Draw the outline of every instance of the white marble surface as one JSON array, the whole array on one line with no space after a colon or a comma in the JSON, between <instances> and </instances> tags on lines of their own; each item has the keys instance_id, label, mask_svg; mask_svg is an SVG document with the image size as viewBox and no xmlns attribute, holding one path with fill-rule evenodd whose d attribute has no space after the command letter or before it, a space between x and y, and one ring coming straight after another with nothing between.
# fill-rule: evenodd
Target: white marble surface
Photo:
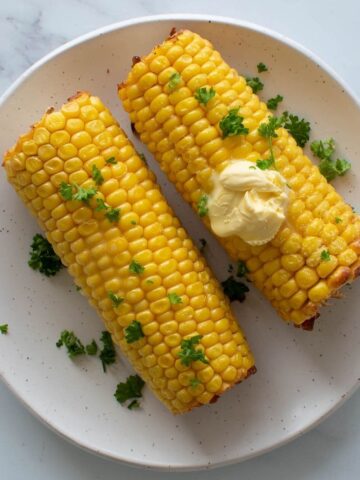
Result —
<instances>
[{"instance_id":1,"label":"white marble surface","mask_svg":"<svg viewBox=\"0 0 360 480\"><path fill-rule=\"evenodd\" d=\"M240 18L267 26L295 39L318 54L343 77L356 93L360 97L360 58L358 51L360 36L358 21L360 17L360 4L355 0L344 0L340 3L333 0L259 0L255 2L231 0L199 0L192 2L186 0L180 4L171 0L162 1L78 0L47 1L43 0L0 0L0 94L24 70L43 55L66 41L91 30L122 19L158 13L169 13L190 12L216 14ZM0 384L0 453L1 477L5 480L34 479L108 480L117 478L155 480L169 478L190 480L195 479L267 479L354 479L360 477L360 391L356 394L335 414L311 432L290 444L271 453L239 465L201 473L158 473L129 468L92 456L67 443L48 430L27 412L4 386Z\"/></svg>"}]
</instances>

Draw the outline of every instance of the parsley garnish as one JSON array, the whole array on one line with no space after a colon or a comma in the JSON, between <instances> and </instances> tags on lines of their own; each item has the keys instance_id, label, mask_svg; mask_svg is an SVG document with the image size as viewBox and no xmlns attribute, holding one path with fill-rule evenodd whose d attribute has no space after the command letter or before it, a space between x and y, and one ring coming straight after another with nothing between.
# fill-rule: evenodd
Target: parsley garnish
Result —
<instances>
[{"instance_id":1,"label":"parsley garnish","mask_svg":"<svg viewBox=\"0 0 360 480\"><path fill-rule=\"evenodd\" d=\"M309 139L309 135L311 128L309 122L304 119L299 119L299 117L295 115L289 114L288 112L284 112L283 115L284 122L283 126L293 137L297 143L300 147L304 147Z\"/></svg>"},{"instance_id":2,"label":"parsley garnish","mask_svg":"<svg viewBox=\"0 0 360 480\"><path fill-rule=\"evenodd\" d=\"M260 73L268 71L268 67L262 62L261 62L257 64L257 68L259 74Z\"/></svg>"},{"instance_id":3,"label":"parsley garnish","mask_svg":"<svg viewBox=\"0 0 360 480\"><path fill-rule=\"evenodd\" d=\"M231 275L228 279L222 282L221 283L224 293L229 298L230 302L236 301L243 302L245 299L245 295L250 289L242 282L238 281Z\"/></svg>"},{"instance_id":4,"label":"parsley garnish","mask_svg":"<svg viewBox=\"0 0 360 480\"><path fill-rule=\"evenodd\" d=\"M332 181L336 176L343 176L351 167L351 163L344 159L339 159L334 160L332 157L335 151L335 140L331 138L323 141L316 141L312 142L310 146L313 153L320 159L319 168L321 174L326 178L328 182Z\"/></svg>"},{"instance_id":5,"label":"parsley garnish","mask_svg":"<svg viewBox=\"0 0 360 480\"><path fill-rule=\"evenodd\" d=\"M181 80L181 76L180 73L176 72L174 72L170 77L169 79L168 86L170 90L174 90L179 84Z\"/></svg>"},{"instance_id":6,"label":"parsley garnish","mask_svg":"<svg viewBox=\"0 0 360 480\"><path fill-rule=\"evenodd\" d=\"M68 184L63 181L60 185L59 191L64 200L68 201L69 200L75 200L82 201L87 204L91 198L98 192L95 187L84 188L76 184Z\"/></svg>"},{"instance_id":7,"label":"parsley garnish","mask_svg":"<svg viewBox=\"0 0 360 480\"><path fill-rule=\"evenodd\" d=\"M97 186L98 185L102 185L103 181L104 183L104 178L101 173L100 169L94 164L92 166L92 176Z\"/></svg>"},{"instance_id":8,"label":"parsley garnish","mask_svg":"<svg viewBox=\"0 0 360 480\"><path fill-rule=\"evenodd\" d=\"M200 244L199 251L202 253L204 253L204 251L207 245L207 243L206 239L202 238L199 239Z\"/></svg>"},{"instance_id":9,"label":"parsley garnish","mask_svg":"<svg viewBox=\"0 0 360 480\"><path fill-rule=\"evenodd\" d=\"M69 358L73 358L73 357L85 354L85 350L84 346L78 337L74 333L73 331L64 330L62 331L59 339L55 345L59 348L65 345Z\"/></svg>"},{"instance_id":10,"label":"parsley garnish","mask_svg":"<svg viewBox=\"0 0 360 480\"><path fill-rule=\"evenodd\" d=\"M243 116L238 115L239 107L238 108L230 109L228 114L224 117L223 117L219 123L219 126L222 131L223 139L230 136L243 135L249 132L248 128L244 127L243 122Z\"/></svg>"},{"instance_id":11,"label":"parsley garnish","mask_svg":"<svg viewBox=\"0 0 360 480\"><path fill-rule=\"evenodd\" d=\"M320 257L322 261L323 261L327 262L331 260L331 258L330 254L328 250L323 250L321 253Z\"/></svg>"},{"instance_id":12,"label":"parsley garnish","mask_svg":"<svg viewBox=\"0 0 360 480\"><path fill-rule=\"evenodd\" d=\"M339 217L335 217L335 223L338 224L342 222L342 219Z\"/></svg>"},{"instance_id":13,"label":"parsley garnish","mask_svg":"<svg viewBox=\"0 0 360 480\"><path fill-rule=\"evenodd\" d=\"M249 272L249 271L244 261L238 261L237 265L237 269L236 276L240 278L246 276Z\"/></svg>"},{"instance_id":14,"label":"parsley garnish","mask_svg":"<svg viewBox=\"0 0 360 480\"><path fill-rule=\"evenodd\" d=\"M259 169L264 170L269 169L274 163L274 157L272 156L268 159L260 160L260 159L256 161L256 164Z\"/></svg>"},{"instance_id":15,"label":"parsley garnish","mask_svg":"<svg viewBox=\"0 0 360 480\"><path fill-rule=\"evenodd\" d=\"M38 271L43 274L49 277L55 275L63 266L60 259L54 251L52 246L47 239L40 234L36 234L33 238L31 245L30 258L28 264L32 269Z\"/></svg>"},{"instance_id":16,"label":"parsley garnish","mask_svg":"<svg viewBox=\"0 0 360 480\"><path fill-rule=\"evenodd\" d=\"M202 194L199 199L197 203L197 209L200 217L204 217L205 216L208 214L208 206L207 208L208 197L206 194Z\"/></svg>"},{"instance_id":17,"label":"parsley garnish","mask_svg":"<svg viewBox=\"0 0 360 480\"><path fill-rule=\"evenodd\" d=\"M98 346L95 340L91 340L93 341L89 344L85 346L86 353L91 356L92 356L96 355L98 350Z\"/></svg>"},{"instance_id":18,"label":"parsley garnish","mask_svg":"<svg viewBox=\"0 0 360 480\"><path fill-rule=\"evenodd\" d=\"M130 344L135 342L141 338L145 336L142 330L142 326L140 322L136 320L135 319L132 323L125 328L125 338L126 342Z\"/></svg>"},{"instance_id":19,"label":"parsley garnish","mask_svg":"<svg viewBox=\"0 0 360 480\"><path fill-rule=\"evenodd\" d=\"M179 359L183 365L188 366L194 361L200 361L203 363L208 364L209 362L206 358L203 350L199 349L195 349L195 346L198 345L202 337L201 335L196 335L188 339L181 340L181 350L178 354Z\"/></svg>"},{"instance_id":20,"label":"parsley garnish","mask_svg":"<svg viewBox=\"0 0 360 480\"><path fill-rule=\"evenodd\" d=\"M205 105L214 97L216 93L213 87L211 87L208 89L205 87L201 87L196 90L194 96L197 101L201 104Z\"/></svg>"},{"instance_id":21,"label":"parsley garnish","mask_svg":"<svg viewBox=\"0 0 360 480\"><path fill-rule=\"evenodd\" d=\"M101 351L99 356L101 360L103 368L103 371L106 372L106 366L115 363L116 359L116 353L113 341L112 340L111 334L107 331L103 331L100 340L103 344L103 347Z\"/></svg>"},{"instance_id":22,"label":"parsley garnish","mask_svg":"<svg viewBox=\"0 0 360 480\"><path fill-rule=\"evenodd\" d=\"M135 220L131 220L130 224L131 223L133 225L137 225L137 222Z\"/></svg>"},{"instance_id":23,"label":"parsley garnish","mask_svg":"<svg viewBox=\"0 0 360 480\"><path fill-rule=\"evenodd\" d=\"M189 383L192 388L194 388L201 383L199 379L195 377L193 377L191 378Z\"/></svg>"},{"instance_id":24,"label":"parsley garnish","mask_svg":"<svg viewBox=\"0 0 360 480\"><path fill-rule=\"evenodd\" d=\"M183 303L182 299L178 294L174 293L169 293L167 296L170 302L170 304L174 305Z\"/></svg>"},{"instance_id":25,"label":"parsley garnish","mask_svg":"<svg viewBox=\"0 0 360 480\"><path fill-rule=\"evenodd\" d=\"M125 298L123 298L111 291L108 292L108 297L112 302L114 307L118 307L119 306L123 303L124 299Z\"/></svg>"},{"instance_id":26,"label":"parsley garnish","mask_svg":"<svg viewBox=\"0 0 360 480\"><path fill-rule=\"evenodd\" d=\"M139 154L140 159L144 162L145 165L147 165L147 161L145 155L142 153Z\"/></svg>"},{"instance_id":27,"label":"parsley garnish","mask_svg":"<svg viewBox=\"0 0 360 480\"><path fill-rule=\"evenodd\" d=\"M276 110L280 102L281 103L283 101L283 97L280 95L275 96L277 97L270 98L267 102L267 107L271 110Z\"/></svg>"},{"instance_id":28,"label":"parsley garnish","mask_svg":"<svg viewBox=\"0 0 360 480\"><path fill-rule=\"evenodd\" d=\"M147 279L145 282L145 283L150 285L155 283L154 282L154 281L150 279Z\"/></svg>"},{"instance_id":29,"label":"parsley garnish","mask_svg":"<svg viewBox=\"0 0 360 480\"><path fill-rule=\"evenodd\" d=\"M111 157L107 159L106 158L106 163L109 164L115 164L117 163L117 159L116 161L115 157Z\"/></svg>"},{"instance_id":30,"label":"parsley garnish","mask_svg":"<svg viewBox=\"0 0 360 480\"><path fill-rule=\"evenodd\" d=\"M114 395L116 399L120 404L124 404L127 400L132 400L128 407L128 408L132 409L139 404L134 404L134 399L142 397L142 390L145 384L145 383L139 375L131 375L127 378L126 382L122 382L117 385L116 391Z\"/></svg>"},{"instance_id":31,"label":"parsley garnish","mask_svg":"<svg viewBox=\"0 0 360 480\"><path fill-rule=\"evenodd\" d=\"M120 217L120 209L118 208L113 208L107 205L106 204L103 199L99 198L96 199L97 206L95 210L96 211L104 211L105 209L105 217L111 222L118 222L118 221Z\"/></svg>"},{"instance_id":32,"label":"parsley garnish","mask_svg":"<svg viewBox=\"0 0 360 480\"><path fill-rule=\"evenodd\" d=\"M8 333L8 324L2 324L4 325L0 325L0 333L5 335L6 334Z\"/></svg>"},{"instance_id":33,"label":"parsley garnish","mask_svg":"<svg viewBox=\"0 0 360 480\"><path fill-rule=\"evenodd\" d=\"M129 270L130 272L138 275L142 274L145 270L144 266L143 266L139 263L134 260L133 259L129 266Z\"/></svg>"},{"instance_id":34,"label":"parsley garnish","mask_svg":"<svg viewBox=\"0 0 360 480\"><path fill-rule=\"evenodd\" d=\"M247 85L251 87L253 91L254 95L255 94L260 91L263 90L264 85L258 77L246 77L246 79Z\"/></svg>"},{"instance_id":35,"label":"parsley garnish","mask_svg":"<svg viewBox=\"0 0 360 480\"><path fill-rule=\"evenodd\" d=\"M127 408L130 410L132 410L136 408L139 408L140 406L140 404L138 400L135 399L131 401Z\"/></svg>"}]
</instances>

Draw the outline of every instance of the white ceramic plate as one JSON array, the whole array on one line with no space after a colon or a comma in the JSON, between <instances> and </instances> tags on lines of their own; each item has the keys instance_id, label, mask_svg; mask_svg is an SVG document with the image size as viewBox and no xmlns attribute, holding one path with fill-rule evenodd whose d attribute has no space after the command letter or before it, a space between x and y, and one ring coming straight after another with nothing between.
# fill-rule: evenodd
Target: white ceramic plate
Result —
<instances>
[{"instance_id":1,"label":"white ceramic plate","mask_svg":"<svg viewBox=\"0 0 360 480\"><path fill-rule=\"evenodd\" d=\"M238 320L245 330L257 360L258 373L223 396L217 404L200 408L184 416L174 417L147 391L141 410L132 412L116 403L113 397L116 384L130 373L130 368L122 360L105 375L97 359L87 358L70 361L64 351L56 348L55 343L62 329L73 329L84 342L98 337L102 327L100 319L77 292L65 270L53 279L44 278L26 265L32 235L40 229L0 173L0 323L9 323L9 336L0 336L0 374L7 384L40 419L65 437L94 452L133 464L166 469L197 469L240 461L278 446L304 432L328 414L356 389L360 374L360 332L357 312L360 307L360 283L344 290L344 299L333 302L323 312L311 334L284 324L254 288L244 304L234 306ZM144 18L116 24L89 34L62 47L39 62L23 75L3 97L0 112L1 132L0 151L7 149L49 105L58 106L77 90L86 89L103 98L132 139L128 116L121 110L116 91L116 84L123 79L130 66L132 55L142 55L166 37L172 27L192 29L211 40L229 63L245 74L256 74L256 64L262 60L271 70L262 76L266 86L261 95L264 100L280 92L285 98L283 107L311 119L313 138L335 137L341 147L340 153L353 161L353 171L335 184L352 204L359 206L359 142L360 112L355 99L334 74L311 54L288 39L257 26L226 19L197 16L176 15ZM199 221L160 173L158 177L170 202L194 239L209 238ZM227 277L228 259L216 242L210 239L209 262L220 279Z\"/></svg>"}]
</instances>

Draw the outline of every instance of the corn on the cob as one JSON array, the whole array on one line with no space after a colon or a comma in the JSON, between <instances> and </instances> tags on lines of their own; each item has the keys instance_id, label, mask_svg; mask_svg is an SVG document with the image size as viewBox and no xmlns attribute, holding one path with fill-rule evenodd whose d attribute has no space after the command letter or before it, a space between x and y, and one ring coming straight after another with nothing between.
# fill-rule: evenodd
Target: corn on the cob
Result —
<instances>
[{"instance_id":1,"label":"corn on the cob","mask_svg":"<svg viewBox=\"0 0 360 480\"><path fill-rule=\"evenodd\" d=\"M226 64L210 42L189 31L183 31L175 34L142 59L137 58L125 82L119 85L119 96L137 132L186 200L195 207L202 194L211 192L213 171L221 172L231 157L253 161L269 157L269 143L258 133L258 125L269 117L266 105L254 94L244 78ZM233 259L245 261L252 281L271 302L282 318L304 328L311 329L320 307L344 284L353 280L360 272L360 219L326 180L285 129L280 127L274 140L275 167L287 180L292 192L286 221L274 239L263 246L251 246L235 236L219 240ZM237 107L249 134L222 138L219 122L233 109ZM199 104L195 96L197 89L202 87L213 88L217 94L204 106ZM325 248L330 254L330 260L322 263L320 254ZM176 88L168 82L176 75ZM210 224L206 216L205 222L210 229Z\"/></svg>"},{"instance_id":2,"label":"corn on the cob","mask_svg":"<svg viewBox=\"0 0 360 480\"><path fill-rule=\"evenodd\" d=\"M115 342L119 344L135 368L163 403L174 413L185 412L198 405L209 403L230 387L254 372L254 361L245 339L234 318L220 287L165 200L154 178L110 113L98 98L85 93L79 93L56 111L49 110L30 132L20 137L16 145L5 154L4 163L9 180L22 199L36 217L54 248L79 286L102 317ZM92 176L95 165L103 178L94 196L86 203L76 200L65 201L59 191L62 182L78 185L86 189L95 185ZM208 365L197 360L186 367L178 356L182 340L202 335L199 347L204 352ZM140 322L144 337L132 343L127 343L123 330L135 320ZM120 219L113 222L104 215L104 211L95 211L99 198L110 208L121 208ZM170 293L181 297L181 303L174 305L170 303ZM110 292L123 302L117 306L112 303ZM138 271L129 268L133 260L143 267Z\"/></svg>"}]
</instances>

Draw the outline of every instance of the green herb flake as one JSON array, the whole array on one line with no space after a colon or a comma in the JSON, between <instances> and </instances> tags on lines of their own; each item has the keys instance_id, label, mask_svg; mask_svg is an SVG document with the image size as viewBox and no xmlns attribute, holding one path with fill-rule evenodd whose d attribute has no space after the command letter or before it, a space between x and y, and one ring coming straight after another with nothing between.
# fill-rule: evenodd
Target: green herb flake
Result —
<instances>
[{"instance_id":1,"label":"green herb flake","mask_svg":"<svg viewBox=\"0 0 360 480\"><path fill-rule=\"evenodd\" d=\"M191 388L196 388L200 383L201 385L201 381L198 378L194 377L193 376L190 380L189 384Z\"/></svg>"},{"instance_id":2,"label":"green herb flake","mask_svg":"<svg viewBox=\"0 0 360 480\"><path fill-rule=\"evenodd\" d=\"M174 293L169 293L167 296L170 302L170 304L174 305L178 304L182 304L183 303L182 299L178 294Z\"/></svg>"},{"instance_id":3,"label":"green herb flake","mask_svg":"<svg viewBox=\"0 0 360 480\"><path fill-rule=\"evenodd\" d=\"M60 337L56 344L57 347L60 348L65 345L69 358L73 358L77 356L85 354L85 348L79 338L75 335L73 331L65 330L61 332Z\"/></svg>"},{"instance_id":4,"label":"green herb flake","mask_svg":"<svg viewBox=\"0 0 360 480\"><path fill-rule=\"evenodd\" d=\"M94 187L85 188L74 184L75 188L77 189L76 193L73 194L73 200L81 201L85 203L88 203L89 201L97 192L96 188Z\"/></svg>"},{"instance_id":5,"label":"green herb flake","mask_svg":"<svg viewBox=\"0 0 360 480\"><path fill-rule=\"evenodd\" d=\"M114 307L118 307L123 303L124 299L125 298L123 298L111 291L108 292L108 297L112 302Z\"/></svg>"},{"instance_id":6,"label":"green herb flake","mask_svg":"<svg viewBox=\"0 0 360 480\"><path fill-rule=\"evenodd\" d=\"M131 400L130 406L133 402L133 400L142 397L142 390L145 384L145 383L139 375L131 375L127 378L126 382L122 382L117 385L116 391L114 395L117 401L122 405L129 400ZM134 408L135 404L131 407Z\"/></svg>"},{"instance_id":7,"label":"green herb flake","mask_svg":"<svg viewBox=\"0 0 360 480\"><path fill-rule=\"evenodd\" d=\"M76 290L77 291L79 291L77 292L81 291L81 287L77 285L75 286Z\"/></svg>"},{"instance_id":8,"label":"green herb flake","mask_svg":"<svg viewBox=\"0 0 360 480\"><path fill-rule=\"evenodd\" d=\"M91 340L93 341L89 344L85 346L85 350L87 354L87 355L94 356L96 355L98 350L98 346L95 340Z\"/></svg>"},{"instance_id":9,"label":"green herb flake","mask_svg":"<svg viewBox=\"0 0 360 480\"><path fill-rule=\"evenodd\" d=\"M274 138L277 138L276 130L282 126L284 121L283 117L270 116L267 122L261 123L258 128L259 134L268 140L268 144L270 152L270 157L266 160L259 160L255 163L257 163L257 167L263 170L267 169L274 164L275 160L273 152L273 144L272 142Z\"/></svg>"},{"instance_id":10,"label":"green herb flake","mask_svg":"<svg viewBox=\"0 0 360 480\"><path fill-rule=\"evenodd\" d=\"M146 165L148 164L145 156L143 153L140 153L139 156L140 158L144 163Z\"/></svg>"},{"instance_id":11,"label":"green herb flake","mask_svg":"<svg viewBox=\"0 0 360 480\"><path fill-rule=\"evenodd\" d=\"M293 137L296 141L298 146L304 147L309 139L310 132L311 128L310 123L304 119L300 119L297 115L289 114L288 112L284 112L283 115L284 122L283 126Z\"/></svg>"},{"instance_id":12,"label":"green herb flake","mask_svg":"<svg viewBox=\"0 0 360 480\"><path fill-rule=\"evenodd\" d=\"M108 206L106 205L104 200L100 198L96 198L96 202L97 206L96 205L95 211L100 211L107 210Z\"/></svg>"},{"instance_id":13,"label":"green herb flake","mask_svg":"<svg viewBox=\"0 0 360 480\"><path fill-rule=\"evenodd\" d=\"M249 169L256 170L256 167L252 165L253 166L249 166Z\"/></svg>"},{"instance_id":14,"label":"green herb flake","mask_svg":"<svg viewBox=\"0 0 360 480\"><path fill-rule=\"evenodd\" d=\"M103 184L104 180L104 178L101 173L100 169L94 164L92 166L92 176L96 184L97 185L99 186Z\"/></svg>"},{"instance_id":15,"label":"green herb flake","mask_svg":"<svg viewBox=\"0 0 360 480\"><path fill-rule=\"evenodd\" d=\"M133 225L137 225L137 222L135 220L131 220L130 224L131 223Z\"/></svg>"},{"instance_id":16,"label":"green herb flake","mask_svg":"<svg viewBox=\"0 0 360 480\"><path fill-rule=\"evenodd\" d=\"M268 67L262 62L261 62L257 64L257 69L258 73L260 73L268 71Z\"/></svg>"},{"instance_id":17,"label":"green herb flake","mask_svg":"<svg viewBox=\"0 0 360 480\"><path fill-rule=\"evenodd\" d=\"M176 72L174 72L170 77L169 79L168 86L171 91L176 89L179 84L181 81L181 77L180 73Z\"/></svg>"},{"instance_id":18,"label":"green herb flake","mask_svg":"<svg viewBox=\"0 0 360 480\"><path fill-rule=\"evenodd\" d=\"M8 334L8 324L4 324L0 325L0 333L4 335Z\"/></svg>"},{"instance_id":19,"label":"green herb flake","mask_svg":"<svg viewBox=\"0 0 360 480\"><path fill-rule=\"evenodd\" d=\"M120 209L118 208L113 208L109 207L106 212L105 215L105 216L110 222L114 223L119 221L120 215Z\"/></svg>"},{"instance_id":20,"label":"green herb flake","mask_svg":"<svg viewBox=\"0 0 360 480\"><path fill-rule=\"evenodd\" d=\"M338 224L342 222L343 221L342 218L338 217L335 217L335 223Z\"/></svg>"},{"instance_id":21,"label":"green herb flake","mask_svg":"<svg viewBox=\"0 0 360 480\"><path fill-rule=\"evenodd\" d=\"M61 182L59 189L59 192L62 197L65 201L69 201L73 199L73 189L72 185L65 182Z\"/></svg>"},{"instance_id":22,"label":"green herb flake","mask_svg":"<svg viewBox=\"0 0 360 480\"><path fill-rule=\"evenodd\" d=\"M199 251L202 253L204 253L205 249L207 245L207 243L206 239L202 238L199 239L200 244Z\"/></svg>"},{"instance_id":23,"label":"green herb flake","mask_svg":"<svg viewBox=\"0 0 360 480\"><path fill-rule=\"evenodd\" d=\"M131 410L135 409L140 408L140 404L138 400L135 399L130 402L130 404L126 407L130 410Z\"/></svg>"},{"instance_id":24,"label":"green herb flake","mask_svg":"<svg viewBox=\"0 0 360 480\"><path fill-rule=\"evenodd\" d=\"M99 357L102 363L104 373L106 370L107 365L110 365L116 362L116 352L113 341L112 340L111 334L107 331L103 331L100 340L103 344L103 348L101 349Z\"/></svg>"},{"instance_id":25,"label":"green herb flake","mask_svg":"<svg viewBox=\"0 0 360 480\"><path fill-rule=\"evenodd\" d=\"M351 164L347 160L339 158L335 160L332 158L335 151L335 142L333 138L323 141L321 140L312 142L310 147L314 155L320 159L319 168L320 172L327 180L329 182L336 178L338 176L343 176L351 168Z\"/></svg>"},{"instance_id":26,"label":"green herb flake","mask_svg":"<svg viewBox=\"0 0 360 480\"><path fill-rule=\"evenodd\" d=\"M154 284L154 281L152 279L148 279L144 282L149 285Z\"/></svg>"},{"instance_id":27,"label":"green herb flake","mask_svg":"<svg viewBox=\"0 0 360 480\"><path fill-rule=\"evenodd\" d=\"M261 80L257 77L247 77L246 79L247 85L251 87L254 94L255 94L260 91L263 90L264 85Z\"/></svg>"},{"instance_id":28,"label":"green herb flake","mask_svg":"<svg viewBox=\"0 0 360 480\"><path fill-rule=\"evenodd\" d=\"M33 238L31 245L30 258L28 264L32 269L38 271L48 277L53 276L60 271L63 266L60 259L54 251L52 246L47 239L40 234L36 234Z\"/></svg>"},{"instance_id":29,"label":"green herb flake","mask_svg":"<svg viewBox=\"0 0 360 480\"><path fill-rule=\"evenodd\" d=\"M125 339L128 344L131 344L144 337L144 332L143 334L142 326L140 322L136 320L133 320L131 324L126 327L124 331L125 333Z\"/></svg>"},{"instance_id":30,"label":"green herb flake","mask_svg":"<svg viewBox=\"0 0 360 480\"><path fill-rule=\"evenodd\" d=\"M266 170L273 166L274 164L274 159L275 158L271 157L270 158L262 160L257 160L256 163L257 167L261 170Z\"/></svg>"},{"instance_id":31,"label":"green herb flake","mask_svg":"<svg viewBox=\"0 0 360 480\"><path fill-rule=\"evenodd\" d=\"M141 275L145 270L144 266L134 260L132 260L129 266L129 271L137 275Z\"/></svg>"},{"instance_id":32,"label":"green herb flake","mask_svg":"<svg viewBox=\"0 0 360 480\"><path fill-rule=\"evenodd\" d=\"M202 194L199 199L197 203L197 209L200 217L204 217L205 216L208 214L208 209L207 205L208 201L208 197L206 194Z\"/></svg>"},{"instance_id":33,"label":"green herb flake","mask_svg":"<svg viewBox=\"0 0 360 480\"><path fill-rule=\"evenodd\" d=\"M182 364L186 366L190 366L193 361L199 361L203 363L208 364L209 362L206 358L203 350L194 348L198 345L202 337L201 335L196 335L188 339L181 340L181 349L178 355Z\"/></svg>"},{"instance_id":34,"label":"green herb flake","mask_svg":"<svg viewBox=\"0 0 360 480\"><path fill-rule=\"evenodd\" d=\"M283 100L283 96L279 95L275 96L277 97L270 98L267 102L267 107L271 110L276 110L280 102L281 103Z\"/></svg>"},{"instance_id":35,"label":"green herb flake","mask_svg":"<svg viewBox=\"0 0 360 480\"><path fill-rule=\"evenodd\" d=\"M221 283L223 290L225 295L229 298L230 302L236 301L243 302L245 299L245 295L250 289L242 282L238 281L231 275L230 277Z\"/></svg>"},{"instance_id":36,"label":"green herb flake","mask_svg":"<svg viewBox=\"0 0 360 480\"><path fill-rule=\"evenodd\" d=\"M220 122L219 121L219 126L222 132L222 138L226 138L230 136L243 135L247 134L249 132L248 128L244 127L243 122L243 117L238 114L240 108L233 108L235 109L230 109L228 114L222 118Z\"/></svg>"},{"instance_id":37,"label":"green herb flake","mask_svg":"<svg viewBox=\"0 0 360 480\"><path fill-rule=\"evenodd\" d=\"M117 164L117 159L116 161L115 157L111 157L105 160L107 164L113 164L113 165Z\"/></svg>"},{"instance_id":38,"label":"green herb flake","mask_svg":"<svg viewBox=\"0 0 360 480\"><path fill-rule=\"evenodd\" d=\"M201 104L206 106L209 101L214 97L216 93L213 87L211 87L208 89L205 87L201 87L196 90L194 96L197 101Z\"/></svg>"},{"instance_id":39,"label":"green herb flake","mask_svg":"<svg viewBox=\"0 0 360 480\"><path fill-rule=\"evenodd\" d=\"M331 258L330 254L328 250L323 250L321 253L320 257L322 261L323 261L327 262L331 260Z\"/></svg>"},{"instance_id":40,"label":"green herb flake","mask_svg":"<svg viewBox=\"0 0 360 480\"><path fill-rule=\"evenodd\" d=\"M236 276L240 278L243 277L245 277L249 272L249 271L244 261L238 261L237 265L237 269Z\"/></svg>"}]
</instances>

